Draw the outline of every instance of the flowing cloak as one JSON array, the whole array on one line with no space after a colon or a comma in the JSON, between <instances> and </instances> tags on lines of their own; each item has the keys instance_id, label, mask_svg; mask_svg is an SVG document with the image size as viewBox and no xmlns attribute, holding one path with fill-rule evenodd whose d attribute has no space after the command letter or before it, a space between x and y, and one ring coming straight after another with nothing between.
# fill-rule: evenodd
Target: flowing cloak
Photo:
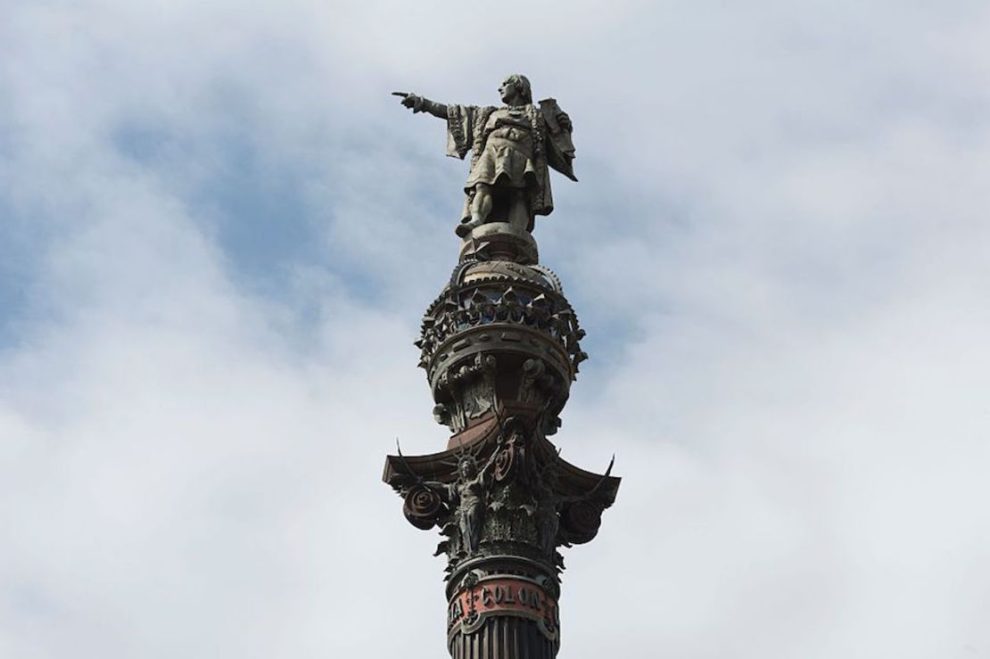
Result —
<instances>
[{"instance_id":1,"label":"flowing cloak","mask_svg":"<svg viewBox=\"0 0 990 659\"><path fill-rule=\"evenodd\" d=\"M465 187L466 196L462 217L469 220L471 202L478 183L524 189L529 211L531 231L534 215L549 215L553 209L548 165L574 179L570 163L574 153L569 133L560 129L555 118L560 111L554 99L547 99L538 107L531 104L514 108L488 106L484 107L456 105L448 105L447 140L447 155L463 159L471 151L471 169Z\"/></svg>"}]
</instances>

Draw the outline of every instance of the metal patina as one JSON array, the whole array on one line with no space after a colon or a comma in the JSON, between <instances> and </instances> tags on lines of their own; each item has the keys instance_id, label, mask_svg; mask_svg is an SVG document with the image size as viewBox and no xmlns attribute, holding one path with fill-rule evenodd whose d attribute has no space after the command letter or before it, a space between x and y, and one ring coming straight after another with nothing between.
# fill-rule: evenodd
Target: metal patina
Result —
<instances>
[{"instance_id":1,"label":"metal patina","mask_svg":"<svg viewBox=\"0 0 990 659\"><path fill-rule=\"evenodd\" d=\"M426 456L388 455L383 477L403 498L403 514L417 529L438 529L444 538L436 550L447 558L448 647L454 659L551 659L560 647L560 575L564 566L560 548L590 542L598 533L603 511L614 503L620 479L611 475L611 465L600 475L569 464L549 439L561 425L560 416L585 354L578 343L585 335L556 275L540 263L532 232L535 217L553 211L548 169L554 169L574 180L572 123L553 98L533 104L529 81L522 75L507 76L499 90L504 105L484 107L440 104L415 94L396 92L406 107L447 120L448 154L462 158L472 152L462 217L455 232L463 239L458 262L436 300L427 309L417 345L435 402L434 417L452 432L445 450Z\"/></svg>"}]
</instances>

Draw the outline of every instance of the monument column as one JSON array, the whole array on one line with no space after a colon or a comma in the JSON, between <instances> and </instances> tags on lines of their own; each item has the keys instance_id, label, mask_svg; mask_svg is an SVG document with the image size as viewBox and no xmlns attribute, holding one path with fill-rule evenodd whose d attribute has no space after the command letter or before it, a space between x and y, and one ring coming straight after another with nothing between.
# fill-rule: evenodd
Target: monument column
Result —
<instances>
[{"instance_id":1,"label":"monument column","mask_svg":"<svg viewBox=\"0 0 990 659\"><path fill-rule=\"evenodd\" d=\"M584 334L555 274L539 263L537 246L531 234L533 217L549 199L547 160L556 149L557 166L571 176L570 121L550 99L534 107L524 76L510 76L503 84L504 108L451 108L411 94L401 94L405 106L448 118L448 134L455 150L460 140L474 150L464 217L457 232L463 240L458 261L446 285L425 313L418 345L435 402L434 417L452 432L445 450L424 456L388 455L383 478L403 497L403 514L419 530L439 529L442 539L435 555L446 555L447 645L454 659L552 659L560 647L560 576L564 562L558 549L592 541L599 529L602 512L613 503L620 483L608 467L602 475L585 471L565 461L549 439L561 426L560 417L579 366L586 357L579 344ZM517 173L523 187L513 184Z\"/></svg>"}]
</instances>

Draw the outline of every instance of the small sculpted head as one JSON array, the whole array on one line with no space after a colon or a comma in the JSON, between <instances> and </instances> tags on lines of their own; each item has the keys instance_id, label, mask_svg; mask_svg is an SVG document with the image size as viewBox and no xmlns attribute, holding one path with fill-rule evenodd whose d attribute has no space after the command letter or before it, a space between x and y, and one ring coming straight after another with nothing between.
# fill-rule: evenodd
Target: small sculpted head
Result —
<instances>
[{"instance_id":1,"label":"small sculpted head","mask_svg":"<svg viewBox=\"0 0 990 659\"><path fill-rule=\"evenodd\" d=\"M499 93L502 101L508 105L512 106L532 104L532 94L530 82L524 75L518 74L513 74L506 77L499 88Z\"/></svg>"},{"instance_id":2,"label":"small sculpted head","mask_svg":"<svg viewBox=\"0 0 990 659\"><path fill-rule=\"evenodd\" d=\"M459 475L463 478L468 479L473 478L477 473L477 466L474 460L466 456L459 461L458 468Z\"/></svg>"}]
</instances>

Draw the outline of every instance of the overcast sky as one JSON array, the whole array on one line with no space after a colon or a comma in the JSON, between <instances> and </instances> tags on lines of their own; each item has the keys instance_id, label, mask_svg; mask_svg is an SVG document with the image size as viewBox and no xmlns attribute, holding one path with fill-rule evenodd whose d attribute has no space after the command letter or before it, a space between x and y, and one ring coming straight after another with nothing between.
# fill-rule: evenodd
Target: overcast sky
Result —
<instances>
[{"instance_id":1,"label":"overcast sky","mask_svg":"<svg viewBox=\"0 0 990 659\"><path fill-rule=\"evenodd\" d=\"M414 91L443 102L496 104L498 83L509 72L527 73L537 98L556 97L575 123L577 185L555 174L556 211L535 227L543 262L558 272L587 332L588 353L556 440L572 463L600 471L614 451L623 486L594 543L565 551L562 658L640 656L685 659L990 659L990 8L985 1L558 2L551 3L121 0L0 0L0 657L7 659L240 659L445 656L442 559L430 557L439 536L411 528L379 474L397 436L408 454L432 452L445 446L415 347L420 317L454 266L465 163L446 157L443 122L404 110L389 91Z\"/></svg>"}]
</instances>

